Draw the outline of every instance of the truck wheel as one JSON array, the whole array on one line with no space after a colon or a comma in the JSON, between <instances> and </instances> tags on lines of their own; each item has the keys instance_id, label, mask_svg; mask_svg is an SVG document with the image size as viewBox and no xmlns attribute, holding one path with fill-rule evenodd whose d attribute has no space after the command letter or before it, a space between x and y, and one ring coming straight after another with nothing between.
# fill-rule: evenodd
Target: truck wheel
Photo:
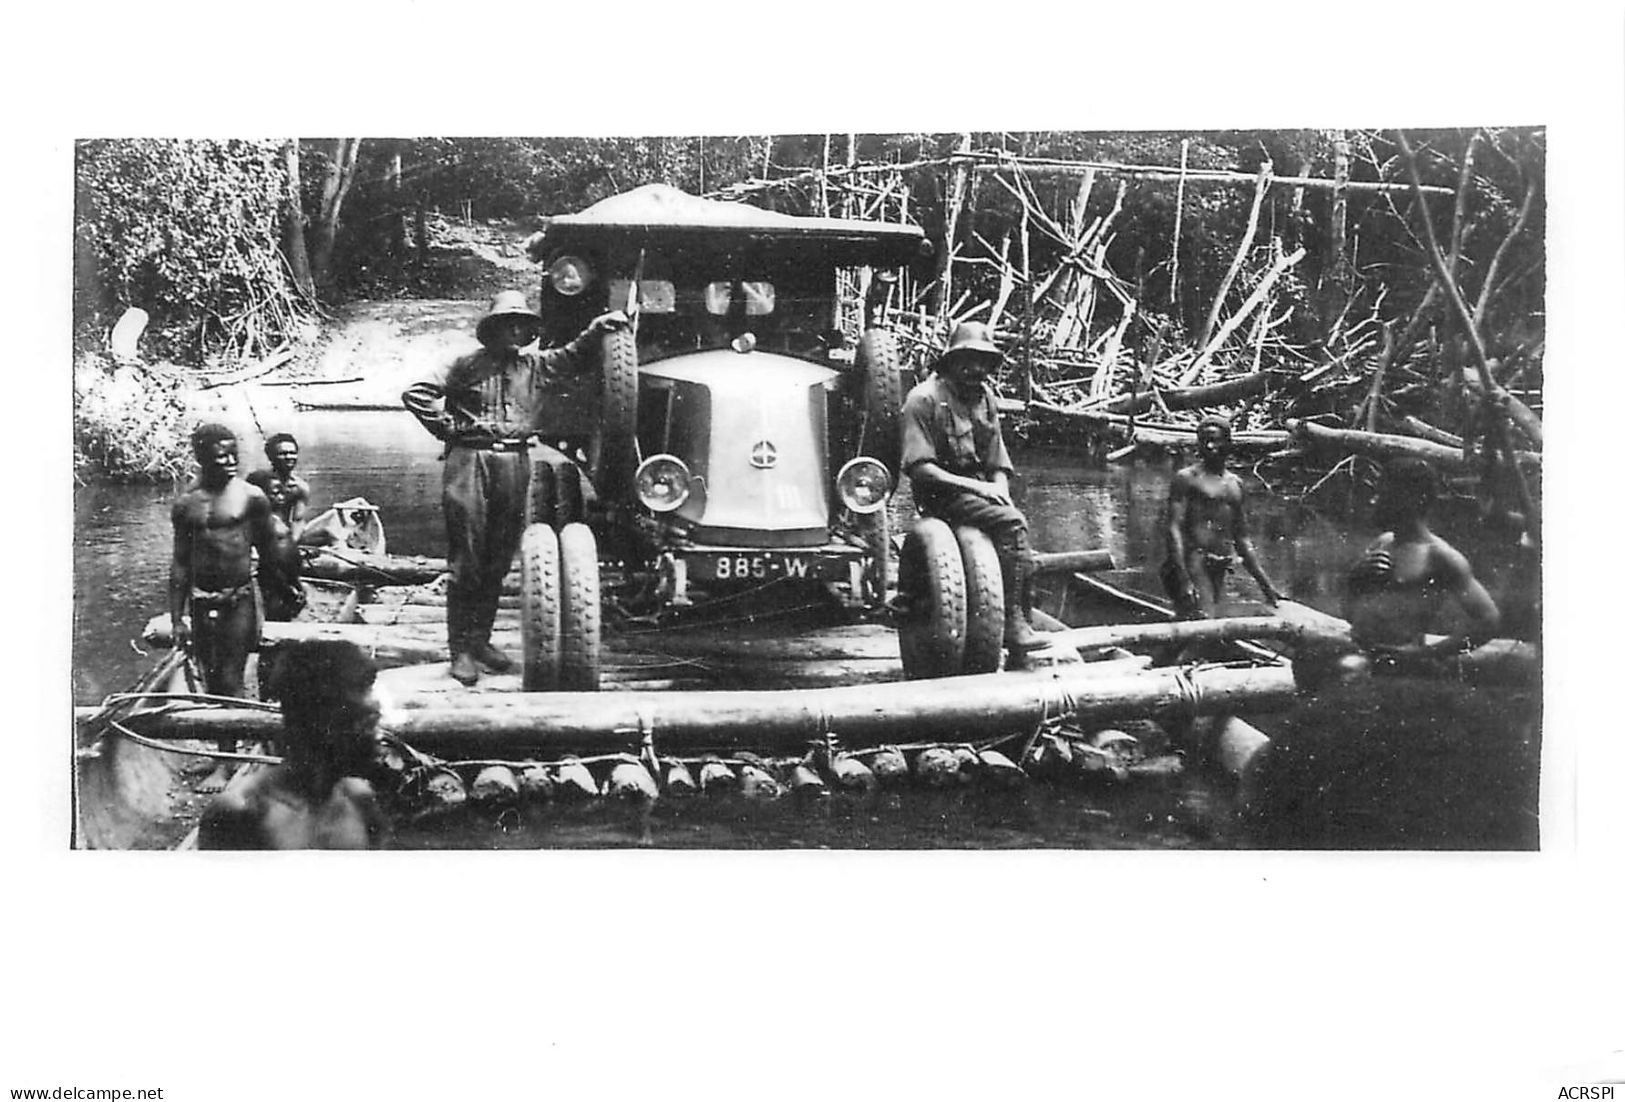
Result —
<instances>
[{"instance_id":1,"label":"truck wheel","mask_svg":"<svg viewBox=\"0 0 1625 1102\"><path fill-rule=\"evenodd\" d=\"M855 353L854 364L862 375L864 425L860 445L861 453L882 461L895 479L899 475L898 466L900 455L900 420L905 391L901 359L895 336L887 330L876 329L865 332L859 340Z\"/></svg>"},{"instance_id":2,"label":"truck wheel","mask_svg":"<svg viewBox=\"0 0 1625 1102\"><path fill-rule=\"evenodd\" d=\"M891 544L890 510L889 505L859 519L868 558L863 577L865 587L864 600L867 606L876 606L883 604L886 599L893 551Z\"/></svg>"},{"instance_id":3,"label":"truck wheel","mask_svg":"<svg viewBox=\"0 0 1625 1102\"><path fill-rule=\"evenodd\" d=\"M966 586L966 637L962 672L969 674L994 672L998 670L1003 647L1005 598L1000 564L995 546L985 532L970 526L961 526L954 531L960 550Z\"/></svg>"},{"instance_id":4,"label":"truck wheel","mask_svg":"<svg viewBox=\"0 0 1625 1102\"><path fill-rule=\"evenodd\" d=\"M556 510L555 469L553 465L542 460L533 458L530 470L530 490L527 501L528 511L525 519L527 527L532 524L542 524L554 528Z\"/></svg>"},{"instance_id":5,"label":"truck wheel","mask_svg":"<svg viewBox=\"0 0 1625 1102\"><path fill-rule=\"evenodd\" d=\"M632 480L636 467L636 427L638 396L638 367L635 337L629 328L605 333L602 345L602 398L600 422L593 438L590 460L591 478L599 496L613 502L624 502L630 498Z\"/></svg>"},{"instance_id":6,"label":"truck wheel","mask_svg":"<svg viewBox=\"0 0 1625 1102\"><path fill-rule=\"evenodd\" d=\"M939 518L920 519L906 539L899 558L899 594L903 604L898 631L902 662L906 676L912 680L957 675L963 662L966 632L965 580L960 548L949 526Z\"/></svg>"},{"instance_id":7,"label":"truck wheel","mask_svg":"<svg viewBox=\"0 0 1625 1102\"><path fill-rule=\"evenodd\" d=\"M558 687L566 691L598 691L601 665L601 619L599 562L596 541L590 528L583 523L570 523L558 532L561 565L561 654Z\"/></svg>"},{"instance_id":8,"label":"truck wheel","mask_svg":"<svg viewBox=\"0 0 1625 1102\"><path fill-rule=\"evenodd\" d=\"M553 691L559 687L561 655L561 568L559 540L553 529L544 523L533 523L526 528L521 541L521 633L523 657L522 686L526 691Z\"/></svg>"}]
</instances>

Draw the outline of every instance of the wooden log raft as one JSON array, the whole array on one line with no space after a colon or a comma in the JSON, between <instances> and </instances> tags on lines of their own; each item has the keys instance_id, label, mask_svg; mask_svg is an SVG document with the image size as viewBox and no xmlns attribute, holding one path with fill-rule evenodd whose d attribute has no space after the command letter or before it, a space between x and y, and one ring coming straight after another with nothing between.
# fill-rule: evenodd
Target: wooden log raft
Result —
<instances>
[{"instance_id":1,"label":"wooden log raft","mask_svg":"<svg viewBox=\"0 0 1625 1102\"><path fill-rule=\"evenodd\" d=\"M421 694L400 700L390 731L419 749L452 757L617 752L637 745L641 731L651 731L662 753L745 746L767 752L799 750L833 730L848 747L867 747L923 738L972 739L1030 731L1046 720L1069 715L1091 723L1139 717L1227 714L1279 707L1295 695L1290 666L1169 668L1104 678L1076 672L1088 664L1069 664L1043 671L974 675L925 681L803 690L720 692L535 693L496 694L456 701ZM273 713L244 709L174 710L141 718L138 729L153 736L173 738L273 738L281 721Z\"/></svg>"},{"instance_id":2,"label":"wooden log raft","mask_svg":"<svg viewBox=\"0 0 1625 1102\"><path fill-rule=\"evenodd\" d=\"M446 559L427 556L379 556L329 548L306 548L309 558L302 566L302 576L332 581L378 585L422 585L435 581L448 571ZM1105 550L1039 553L1036 557L1039 572L1110 570L1114 565L1109 551ZM444 603L444 598L425 595L411 598L414 603Z\"/></svg>"}]
</instances>

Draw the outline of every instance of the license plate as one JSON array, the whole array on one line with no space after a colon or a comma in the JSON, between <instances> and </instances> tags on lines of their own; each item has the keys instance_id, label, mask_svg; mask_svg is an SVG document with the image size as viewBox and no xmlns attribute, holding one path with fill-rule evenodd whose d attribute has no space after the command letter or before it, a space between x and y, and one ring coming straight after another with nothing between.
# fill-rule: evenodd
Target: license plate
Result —
<instances>
[{"instance_id":1,"label":"license plate","mask_svg":"<svg viewBox=\"0 0 1625 1102\"><path fill-rule=\"evenodd\" d=\"M762 582L785 578L796 579L822 578L829 573L821 559L814 556L777 553L748 553L744 554L704 553L688 556L690 578L695 581Z\"/></svg>"}]
</instances>

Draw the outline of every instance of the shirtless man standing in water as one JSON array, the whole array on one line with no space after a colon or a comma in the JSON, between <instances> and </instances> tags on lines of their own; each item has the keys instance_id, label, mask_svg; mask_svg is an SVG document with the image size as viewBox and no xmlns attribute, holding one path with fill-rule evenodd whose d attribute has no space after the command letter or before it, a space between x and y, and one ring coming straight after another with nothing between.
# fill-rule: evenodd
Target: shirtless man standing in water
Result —
<instances>
[{"instance_id":1,"label":"shirtless man standing in water","mask_svg":"<svg viewBox=\"0 0 1625 1102\"><path fill-rule=\"evenodd\" d=\"M1481 643L1497 629L1501 617L1494 601L1475 576L1466 557L1428 527L1428 515L1437 494L1437 479L1432 467L1419 459L1397 459L1386 466L1374 520L1386 530L1369 546L1349 574L1343 612L1352 625L1355 639L1367 652L1398 665L1424 664L1469 648L1475 635ZM1468 623L1468 631L1430 639L1427 634L1439 628L1446 598L1454 599Z\"/></svg>"},{"instance_id":2,"label":"shirtless man standing in water","mask_svg":"<svg viewBox=\"0 0 1625 1102\"><path fill-rule=\"evenodd\" d=\"M256 548L263 559L275 554L271 507L264 493L238 477L238 442L229 427L209 422L195 429L190 439L200 470L197 478L171 506L174 540L168 592L175 647L189 647L201 666L207 694L242 698L246 660L257 644L259 628L250 551ZM202 792L219 792L229 777L229 764L223 761L197 788ZM227 753L235 750L235 739L220 739L219 748Z\"/></svg>"},{"instance_id":3,"label":"shirtless man standing in water","mask_svg":"<svg viewBox=\"0 0 1625 1102\"><path fill-rule=\"evenodd\" d=\"M1166 527L1168 554L1162 569L1162 581L1181 619L1212 617L1220 598L1226 575L1237 558L1254 578L1268 603L1275 605L1282 597L1259 564L1246 528L1243 490L1240 478L1225 467L1231 441L1231 423L1221 415L1204 416L1197 429L1198 462L1178 470L1171 482L1167 504Z\"/></svg>"},{"instance_id":4,"label":"shirtless man standing in water","mask_svg":"<svg viewBox=\"0 0 1625 1102\"><path fill-rule=\"evenodd\" d=\"M286 755L282 764L249 776L244 784L212 800L199 822L199 849L375 849L387 840L387 825L371 785L362 777L371 768L376 748L379 707L374 692L376 666L355 644L337 640L309 640L285 645L278 660L272 686L281 701L283 730L278 742Z\"/></svg>"},{"instance_id":5,"label":"shirtless man standing in water","mask_svg":"<svg viewBox=\"0 0 1625 1102\"><path fill-rule=\"evenodd\" d=\"M305 606L306 598L299 581L301 563L297 543L303 528L310 492L308 484L293 473L299 459L299 445L291 434L282 431L268 438L264 449L271 466L248 474L247 482L263 491L270 502L275 540L275 555L259 560L258 575L266 619L272 621L292 621Z\"/></svg>"}]
</instances>

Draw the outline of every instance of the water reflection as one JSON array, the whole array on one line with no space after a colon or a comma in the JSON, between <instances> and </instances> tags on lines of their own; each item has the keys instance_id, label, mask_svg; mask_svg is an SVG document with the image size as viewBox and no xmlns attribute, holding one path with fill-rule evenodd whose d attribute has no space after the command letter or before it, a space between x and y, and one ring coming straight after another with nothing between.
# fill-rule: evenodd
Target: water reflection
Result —
<instances>
[{"instance_id":1,"label":"water reflection","mask_svg":"<svg viewBox=\"0 0 1625 1102\"><path fill-rule=\"evenodd\" d=\"M145 620L164 609L171 536L168 519L170 488L87 486L75 492L74 701L88 704L131 683L151 662L135 649ZM314 510L352 496L364 496L382 509L392 553L444 556L445 540L440 503L440 445L403 411L288 411L279 416L263 412L238 428L246 470L262 464L264 436L286 429L301 441L301 472L311 483ZM1149 592L1160 592L1156 572L1163 552L1162 519L1171 463L1163 460L1096 469L1065 453L1036 450L1018 454L1019 484L1038 550L1108 548L1123 573L1119 580ZM1342 521L1253 485L1249 487L1248 510L1257 549L1268 573L1294 598L1336 613L1340 575L1372 535L1369 523ZM1492 594L1501 595L1513 556L1509 542L1457 520L1445 520L1440 530L1468 555ZM1260 599L1256 587L1243 570L1232 574L1231 592L1245 602Z\"/></svg>"},{"instance_id":2,"label":"water reflection","mask_svg":"<svg viewBox=\"0 0 1625 1102\"><path fill-rule=\"evenodd\" d=\"M1238 820L1234 796L1225 785L1193 770L1178 777L1112 786L1033 785L1017 795L971 790L858 800L838 795L811 807L793 798L765 804L713 798L661 803L646 813L611 805L509 812L499 821L470 812L455 820L404 827L400 843L413 848L607 847L708 848L1186 848L1247 847L1258 834ZM75 491L73 690L75 703L90 703L133 682L153 662L134 647L146 618L163 610L170 551L169 488L89 486ZM241 424L242 454L259 462L264 434L291 430L301 441L301 470L311 483L315 509L348 497L365 496L383 510L391 552L443 556L439 445L403 412L308 411ZM1062 453L1030 451L1017 456L1025 505L1039 550L1107 548L1123 571L1114 580L1154 592L1163 543L1161 527L1171 463L1149 462L1098 470ZM1347 522L1251 485L1248 510L1263 565L1290 596L1336 612L1338 579L1373 532L1364 519ZM1500 597L1513 554L1507 541L1448 516L1439 529L1469 556L1493 593ZM1242 600L1258 600L1257 589L1243 571L1232 577L1232 589Z\"/></svg>"}]
</instances>

